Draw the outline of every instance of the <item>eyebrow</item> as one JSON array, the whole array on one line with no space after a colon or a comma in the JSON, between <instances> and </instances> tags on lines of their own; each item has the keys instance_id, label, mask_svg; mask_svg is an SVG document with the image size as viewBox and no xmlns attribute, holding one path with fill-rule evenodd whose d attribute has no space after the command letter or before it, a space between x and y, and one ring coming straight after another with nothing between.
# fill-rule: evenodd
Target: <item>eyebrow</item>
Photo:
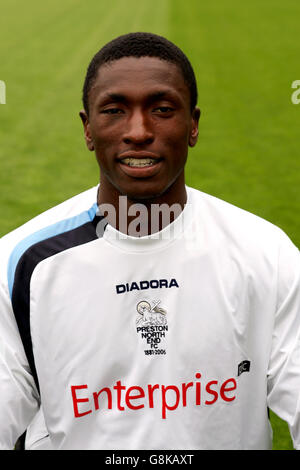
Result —
<instances>
[{"instance_id":1,"label":"eyebrow","mask_svg":"<svg viewBox=\"0 0 300 470\"><path fill-rule=\"evenodd\" d=\"M125 96L121 94L115 93L105 93L101 99L101 102L104 102L110 100L110 101L119 102L126 102L127 100Z\"/></svg>"},{"instance_id":2,"label":"eyebrow","mask_svg":"<svg viewBox=\"0 0 300 470\"><path fill-rule=\"evenodd\" d=\"M167 89L165 90L156 91L146 96L146 97L145 101L149 104L151 103L159 100L168 97L175 99L176 98L175 94L171 90ZM128 97L120 93L112 93L106 92L101 98L101 103L104 103L108 101L123 103L127 103L129 101Z\"/></svg>"}]
</instances>

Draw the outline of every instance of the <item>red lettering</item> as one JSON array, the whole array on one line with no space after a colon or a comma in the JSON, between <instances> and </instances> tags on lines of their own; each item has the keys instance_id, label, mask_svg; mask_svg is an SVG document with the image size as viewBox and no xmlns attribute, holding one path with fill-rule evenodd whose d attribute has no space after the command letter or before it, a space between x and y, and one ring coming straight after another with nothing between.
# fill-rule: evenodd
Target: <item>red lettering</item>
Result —
<instances>
[{"instance_id":1,"label":"red lettering","mask_svg":"<svg viewBox=\"0 0 300 470\"><path fill-rule=\"evenodd\" d=\"M98 392L94 392L93 394L94 400L95 410L98 410L99 408L99 398L100 394L104 391L107 393L108 403L108 409L112 409L112 394L110 389L106 387L104 388L103 388Z\"/></svg>"},{"instance_id":2,"label":"red lettering","mask_svg":"<svg viewBox=\"0 0 300 470\"><path fill-rule=\"evenodd\" d=\"M162 390L162 418L165 419L166 419L166 409L171 410L173 410L177 408L179 403L180 397L180 393L177 387L173 385L166 386L166 388L163 384L161 388ZM166 393L168 390L172 390L175 391L176 395L176 400L174 405L172 406L168 405L166 402Z\"/></svg>"},{"instance_id":3,"label":"red lettering","mask_svg":"<svg viewBox=\"0 0 300 470\"><path fill-rule=\"evenodd\" d=\"M154 386L150 384L149 386L148 384L148 389L149 403L149 407L152 408L154 407L153 400L153 392L154 390L159 388L159 384L155 384Z\"/></svg>"},{"instance_id":4,"label":"red lettering","mask_svg":"<svg viewBox=\"0 0 300 470\"><path fill-rule=\"evenodd\" d=\"M186 393L187 389L193 386L193 382L189 382L188 384L184 383L182 385L182 402L184 407L187 406L186 395Z\"/></svg>"},{"instance_id":5,"label":"red lettering","mask_svg":"<svg viewBox=\"0 0 300 470\"><path fill-rule=\"evenodd\" d=\"M210 405L211 405L217 401L218 397L218 393L210 388L212 384L218 384L218 381L211 381L207 383L206 387L206 391L210 394L214 396L215 397L211 400L210 401L208 400L205 401L205 404Z\"/></svg>"},{"instance_id":6,"label":"red lettering","mask_svg":"<svg viewBox=\"0 0 300 470\"><path fill-rule=\"evenodd\" d=\"M233 401L236 397L235 395L231 397L226 397L225 393L235 390L237 388L237 384L234 378L230 378L223 383L220 390L220 394L223 400L227 402L229 402ZM233 383L233 386L229 387L227 386L230 382Z\"/></svg>"},{"instance_id":7,"label":"red lettering","mask_svg":"<svg viewBox=\"0 0 300 470\"><path fill-rule=\"evenodd\" d=\"M143 389L141 387L137 386L132 386L127 390L125 399L127 407L134 410L140 409L144 407L144 404L136 405L132 405L129 400L133 400L145 397L145 393ZM137 390L138 392L138 394L136 395L130 396L131 391L134 391L132 390Z\"/></svg>"},{"instance_id":8,"label":"red lettering","mask_svg":"<svg viewBox=\"0 0 300 470\"><path fill-rule=\"evenodd\" d=\"M124 411L126 407L131 410L138 410L148 406L154 408L156 399L156 404L161 403L161 418L166 419L167 411L172 411L177 409L181 402L183 407L201 405L201 399L203 394L204 405L212 405L218 401L219 397L225 402L231 402L236 399L237 381L233 378L229 378L223 382L216 380L212 380L207 383L203 381L203 387L200 381L201 375L199 372L194 375L196 380L178 385L169 385L151 384L147 385L147 389L137 385L126 388L121 382L121 380L116 381L114 386L110 387L103 387L98 391L91 394L83 392L89 387L85 384L71 386L71 392L74 415L75 418L82 417L102 408L111 410L113 406L118 410ZM194 386L194 389L190 392L187 391ZM155 389L159 391L155 395Z\"/></svg>"},{"instance_id":9,"label":"red lettering","mask_svg":"<svg viewBox=\"0 0 300 470\"><path fill-rule=\"evenodd\" d=\"M92 412L92 410L89 410L82 413L79 413L78 408L78 403L87 402L90 400L87 398L77 398L76 394L76 390L79 389L86 389L88 388L87 385L79 385L77 386L71 386L71 390L73 403L74 413L75 418L81 417L88 414Z\"/></svg>"},{"instance_id":10,"label":"red lettering","mask_svg":"<svg viewBox=\"0 0 300 470\"><path fill-rule=\"evenodd\" d=\"M200 382L196 382L196 405L201 405L201 384ZM198 379L202 378L200 373L196 373L195 376Z\"/></svg>"},{"instance_id":11,"label":"red lettering","mask_svg":"<svg viewBox=\"0 0 300 470\"><path fill-rule=\"evenodd\" d=\"M116 386L112 387L116 390L117 390L117 406L120 411L124 410L124 408L125 407L121 406L121 398L122 390L125 390L126 388L126 387L121 385L121 381L120 380L116 382Z\"/></svg>"}]
</instances>

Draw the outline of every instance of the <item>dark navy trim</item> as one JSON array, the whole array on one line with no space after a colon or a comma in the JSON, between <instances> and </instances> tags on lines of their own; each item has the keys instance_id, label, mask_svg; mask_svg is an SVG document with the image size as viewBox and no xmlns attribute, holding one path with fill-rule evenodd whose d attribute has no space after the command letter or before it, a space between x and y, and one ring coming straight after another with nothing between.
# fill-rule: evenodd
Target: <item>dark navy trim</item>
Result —
<instances>
[{"instance_id":1,"label":"dark navy trim","mask_svg":"<svg viewBox=\"0 0 300 470\"><path fill-rule=\"evenodd\" d=\"M13 309L27 358L38 389L39 390L38 378L37 376L33 354L30 327L30 285L32 273L37 265L45 259L66 250L89 242L100 237L96 230L97 225L103 217L99 216L95 216L93 220L72 229L38 242L29 247L20 257L15 269L14 278L11 297Z\"/></svg>"},{"instance_id":2,"label":"dark navy trim","mask_svg":"<svg viewBox=\"0 0 300 470\"><path fill-rule=\"evenodd\" d=\"M22 255L29 247L38 242L59 234L73 229L85 223L94 219L97 209L97 204L95 203L90 209L82 212L70 218L62 220L56 223L41 229L31 234L17 244L11 254L9 259L7 273L9 293L12 295L12 291L16 267Z\"/></svg>"}]
</instances>

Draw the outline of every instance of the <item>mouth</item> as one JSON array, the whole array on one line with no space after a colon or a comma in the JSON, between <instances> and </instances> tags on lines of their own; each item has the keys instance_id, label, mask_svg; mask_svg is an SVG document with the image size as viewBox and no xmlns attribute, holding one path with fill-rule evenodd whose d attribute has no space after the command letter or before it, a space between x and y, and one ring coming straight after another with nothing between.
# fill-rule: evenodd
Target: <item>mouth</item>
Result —
<instances>
[{"instance_id":1,"label":"mouth","mask_svg":"<svg viewBox=\"0 0 300 470\"><path fill-rule=\"evenodd\" d=\"M121 159L121 163L122 163L131 167L139 168L144 167L155 165L159 161L158 159L150 158L139 158L131 157L127 157L123 159Z\"/></svg>"},{"instance_id":2,"label":"mouth","mask_svg":"<svg viewBox=\"0 0 300 470\"><path fill-rule=\"evenodd\" d=\"M137 168L155 165L157 163L162 159L157 156L157 155L151 152L145 151L127 151L122 153L119 157L119 161L125 165L132 167L137 167Z\"/></svg>"},{"instance_id":3,"label":"mouth","mask_svg":"<svg viewBox=\"0 0 300 470\"><path fill-rule=\"evenodd\" d=\"M120 155L118 159L124 172L129 176L136 177L140 178L140 177L144 178L154 176L160 168L162 159L156 155L152 153L148 152L133 152L127 151Z\"/></svg>"}]
</instances>

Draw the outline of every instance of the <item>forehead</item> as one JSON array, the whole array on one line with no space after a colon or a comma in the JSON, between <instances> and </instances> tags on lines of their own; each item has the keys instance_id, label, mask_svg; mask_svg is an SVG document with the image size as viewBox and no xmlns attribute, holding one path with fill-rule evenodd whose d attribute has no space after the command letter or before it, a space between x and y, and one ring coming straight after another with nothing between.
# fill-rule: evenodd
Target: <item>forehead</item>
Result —
<instances>
[{"instance_id":1,"label":"forehead","mask_svg":"<svg viewBox=\"0 0 300 470\"><path fill-rule=\"evenodd\" d=\"M155 57L142 57L138 58L132 57L125 57L100 66L94 83L89 93L90 102L97 101L108 94L123 94L134 97L140 95L146 96L153 93L163 91L175 95L189 106L190 95L188 87L184 81L182 73L180 69L177 65Z\"/></svg>"}]
</instances>

